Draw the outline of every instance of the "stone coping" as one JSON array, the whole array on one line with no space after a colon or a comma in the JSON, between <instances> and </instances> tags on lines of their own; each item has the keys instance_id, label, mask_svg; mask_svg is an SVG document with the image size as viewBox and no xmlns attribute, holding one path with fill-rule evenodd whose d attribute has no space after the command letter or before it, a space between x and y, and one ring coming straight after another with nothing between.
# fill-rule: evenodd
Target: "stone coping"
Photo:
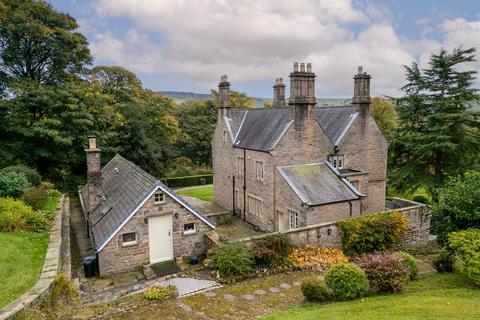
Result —
<instances>
[{"instance_id":1,"label":"stone coping","mask_svg":"<svg viewBox=\"0 0 480 320\"><path fill-rule=\"evenodd\" d=\"M34 303L49 289L52 282L59 272L61 267L62 226L63 212L69 208L65 207L68 203L68 196L62 194L58 205L56 209L55 219L53 221L51 226L49 242L42 271L38 280L32 288L21 296L0 310L0 320L12 319L19 312L26 307L30 306Z\"/></svg>"}]
</instances>

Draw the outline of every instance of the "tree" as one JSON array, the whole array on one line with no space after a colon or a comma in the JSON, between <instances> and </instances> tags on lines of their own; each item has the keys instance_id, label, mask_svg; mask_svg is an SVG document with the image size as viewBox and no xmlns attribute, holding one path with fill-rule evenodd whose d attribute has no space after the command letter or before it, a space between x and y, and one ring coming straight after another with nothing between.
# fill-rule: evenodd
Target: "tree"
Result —
<instances>
[{"instance_id":1,"label":"tree","mask_svg":"<svg viewBox=\"0 0 480 320\"><path fill-rule=\"evenodd\" d=\"M371 113L375 120L376 120L380 127L387 137L392 137L397 126L397 113L393 105L389 100L377 97L372 98Z\"/></svg>"},{"instance_id":2,"label":"tree","mask_svg":"<svg viewBox=\"0 0 480 320\"><path fill-rule=\"evenodd\" d=\"M431 56L428 69L420 70L415 62L411 67L404 66L408 83L401 89L406 93L405 97L398 99L398 110L400 123L399 134L393 142L391 148L394 154L395 163L390 175L392 185L399 191L413 191L422 186L427 188L436 200L435 189L444 185L449 176L456 176L478 165L478 160L480 144L480 119L479 114L469 110L471 104L479 99L478 90L472 87L472 83L475 78L476 71L470 70L464 71L467 63L473 62L475 49L465 49L458 48L449 53L442 48L439 54Z\"/></svg>"},{"instance_id":3,"label":"tree","mask_svg":"<svg viewBox=\"0 0 480 320\"><path fill-rule=\"evenodd\" d=\"M438 202L433 206L433 210L431 222L432 231L437 235L437 240L443 244L447 241L447 235L451 232L473 228L480 228L480 172L472 171L467 171L464 175L453 178L449 180L445 187L441 188L438 193Z\"/></svg>"},{"instance_id":4,"label":"tree","mask_svg":"<svg viewBox=\"0 0 480 320\"><path fill-rule=\"evenodd\" d=\"M72 76L82 72L85 65L91 62L91 57L86 38L75 30L79 27L75 20L69 15L55 11L51 6L43 1L25 0L3 0L0 4L0 79L6 81L11 84L16 82L31 81L48 85L64 83Z\"/></svg>"}]
</instances>

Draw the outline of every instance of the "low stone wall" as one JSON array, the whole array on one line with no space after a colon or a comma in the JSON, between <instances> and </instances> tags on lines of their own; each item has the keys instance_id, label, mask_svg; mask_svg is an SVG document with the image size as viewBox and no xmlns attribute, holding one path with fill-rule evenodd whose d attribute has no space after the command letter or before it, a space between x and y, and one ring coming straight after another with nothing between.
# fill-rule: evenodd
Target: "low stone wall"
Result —
<instances>
[{"instance_id":1,"label":"low stone wall","mask_svg":"<svg viewBox=\"0 0 480 320\"><path fill-rule=\"evenodd\" d=\"M205 214L206 216L212 220L218 225L222 225L227 223L231 220L233 216L231 212L229 211L225 211L223 212L209 213Z\"/></svg>"},{"instance_id":2,"label":"low stone wall","mask_svg":"<svg viewBox=\"0 0 480 320\"><path fill-rule=\"evenodd\" d=\"M340 231L336 221L330 222L322 223L294 229L264 234L256 236L236 240L248 243L271 235L280 234L284 234L291 240L294 245L313 244L319 244L328 247L342 247ZM389 199L397 204L402 203L403 207L398 207L393 210L404 212L409 222L407 234L401 244L402 247L414 247L426 245L429 241L430 221L430 217L431 211L429 206L419 203L398 198Z\"/></svg>"},{"instance_id":3,"label":"low stone wall","mask_svg":"<svg viewBox=\"0 0 480 320\"><path fill-rule=\"evenodd\" d=\"M50 237L42 272L39 279L33 287L27 292L1 310L0 311L0 320L12 319L20 311L24 308L32 305L43 295L47 293L54 279L61 269L62 233L62 224L64 213L69 211L69 203L68 196L62 195L57 208L55 218L53 221L50 232Z\"/></svg>"}]
</instances>

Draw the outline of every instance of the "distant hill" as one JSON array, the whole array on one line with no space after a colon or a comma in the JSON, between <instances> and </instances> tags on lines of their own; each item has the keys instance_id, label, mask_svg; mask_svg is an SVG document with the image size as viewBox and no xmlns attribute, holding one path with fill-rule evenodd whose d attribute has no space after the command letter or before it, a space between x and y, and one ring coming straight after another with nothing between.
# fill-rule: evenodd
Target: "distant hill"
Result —
<instances>
[{"instance_id":1,"label":"distant hill","mask_svg":"<svg viewBox=\"0 0 480 320\"><path fill-rule=\"evenodd\" d=\"M171 98L177 103L181 103L189 101L198 101L210 99L213 97L211 94L197 93L192 92L170 91L159 91L158 93L162 94ZM343 105L351 103L351 99L339 98L317 98L318 105L332 106L336 106ZM252 97L255 101L255 105L262 108L264 103L272 103L273 99L272 98Z\"/></svg>"}]
</instances>

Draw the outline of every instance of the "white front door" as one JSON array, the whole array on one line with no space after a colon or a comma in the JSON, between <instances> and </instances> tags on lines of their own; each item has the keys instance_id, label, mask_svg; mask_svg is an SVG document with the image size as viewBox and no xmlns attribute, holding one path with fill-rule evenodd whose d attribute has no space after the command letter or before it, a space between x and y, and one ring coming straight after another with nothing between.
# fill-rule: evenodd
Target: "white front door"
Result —
<instances>
[{"instance_id":1,"label":"white front door","mask_svg":"<svg viewBox=\"0 0 480 320\"><path fill-rule=\"evenodd\" d=\"M283 212L277 211L277 215L278 221L277 220L278 226L278 231L283 231L285 229L285 225Z\"/></svg>"},{"instance_id":2,"label":"white front door","mask_svg":"<svg viewBox=\"0 0 480 320\"><path fill-rule=\"evenodd\" d=\"M149 245L150 263L152 264L160 262L173 260L172 217L171 213L166 215L152 217L148 219L149 241Z\"/></svg>"}]
</instances>

